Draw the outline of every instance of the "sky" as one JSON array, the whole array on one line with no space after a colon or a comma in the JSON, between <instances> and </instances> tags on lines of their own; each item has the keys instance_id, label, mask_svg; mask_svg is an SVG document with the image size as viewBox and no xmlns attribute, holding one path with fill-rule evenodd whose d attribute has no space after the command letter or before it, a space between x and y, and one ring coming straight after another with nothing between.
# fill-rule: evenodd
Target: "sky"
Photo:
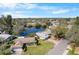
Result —
<instances>
[{"instance_id":1,"label":"sky","mask_svg":"<svg viewBox=\"0 0 79 59\"><path fill-rule=\"evenodd\" d=\"M79 3L0 3L0 16L3 15L12 15L13 18L46 18L44 17L49 18L57 18L66 17L64 18L69 17L74 17L79 16Z\"/></svg>"}]
</instances>

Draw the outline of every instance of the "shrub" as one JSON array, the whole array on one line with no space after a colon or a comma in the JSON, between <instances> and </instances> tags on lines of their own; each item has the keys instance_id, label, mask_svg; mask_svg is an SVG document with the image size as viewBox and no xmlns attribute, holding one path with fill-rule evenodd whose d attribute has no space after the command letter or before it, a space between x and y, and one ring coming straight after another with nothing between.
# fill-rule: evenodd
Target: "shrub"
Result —
<instances>
[{"instance_id":1,"label":"shrub","mask_svg":"<svg viewBox=\"0 0 79 59\"><path fill-rule=\"evenodd\" d=\"M7 49L3 51L3 55L8 55L12 54L10 49Z\"/></svg>"},{"instance_id":2,"label":"shrub","mask_svg":"<svg viewBox=\"0 0 79 59\"><path fill-rule=\"evenodd\" d=\"M55 32L55 37L60 38L65 38L65 35L67 31L67 29L63 27L58 27L54 30Z\"/></svg>"},{"instance_id":3,"label":"shrub","mask_svg":"<svg viewBox=\"0 0 79 59\"><path fill-rule=\"evenodd\" d=\"M41 26L41 24L36 23L35 28L40 28Z\"/></svg>"},{"instance_id":4,"label":"shrub","mask_svg":"<svg viewBox=\"0 0 79 59\"><path fill-rule=\"evenodd\" d=\"M27 36L34 37L35 35L35 33L32 33Z\"/></svg>"},{"instance_id":5,"label":"shrub","mask_svg":"<svg viewBox=\"0 0 79 59\"><path fill-rule=\"evenodd\" d=\"M41 26L44 28L47 28L47 25L45 24Z\"/></svg>"},{"instance_id":6,"label":"shrub","mask_svg":"<svg viewBox=\"0 0 79 59\"><path fill-rule=\"evenodd\" d=\"M26 26L29 28L34 27L31 25Z\"/></svg>"}]
</instances>

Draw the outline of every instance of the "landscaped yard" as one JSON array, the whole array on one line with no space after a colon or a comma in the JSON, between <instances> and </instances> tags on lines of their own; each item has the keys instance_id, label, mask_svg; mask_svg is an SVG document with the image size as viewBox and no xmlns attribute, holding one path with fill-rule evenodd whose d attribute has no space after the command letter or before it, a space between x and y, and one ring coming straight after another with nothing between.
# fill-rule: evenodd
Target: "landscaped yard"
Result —
<instances>
[{"instance_id":1,"label":"landscaped yard","mask_svg":"<svg viewBox=\"0 0 79 59\"><path fill-rule=\"evenodd\" d=\"M36 45L28 46L27 51L26 50L25 54L30 55L43 55L47 53L52 47L53 49L53 45L55 44L45 41L41 41L43 40L40 41L41 45L37 46Z\"/></svg>"}]
</instances>

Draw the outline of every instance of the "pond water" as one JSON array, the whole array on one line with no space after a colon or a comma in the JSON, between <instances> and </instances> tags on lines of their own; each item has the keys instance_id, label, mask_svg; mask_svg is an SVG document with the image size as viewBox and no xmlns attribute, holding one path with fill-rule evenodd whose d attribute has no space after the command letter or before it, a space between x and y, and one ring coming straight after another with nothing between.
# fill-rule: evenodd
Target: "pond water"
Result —
<instances>
[{"instance_id":1,"label":"pond water","mask_svg":"<svg viewBox=\"0 0 79 59\"><path fill-rule=\"evenodd\" d=\"M22 36L26 36L32 33L40 32L46 30L43 28L37 28L31 27L33 28L28 28L24 31L19 34Z\"/></svg>"}]
</instances>

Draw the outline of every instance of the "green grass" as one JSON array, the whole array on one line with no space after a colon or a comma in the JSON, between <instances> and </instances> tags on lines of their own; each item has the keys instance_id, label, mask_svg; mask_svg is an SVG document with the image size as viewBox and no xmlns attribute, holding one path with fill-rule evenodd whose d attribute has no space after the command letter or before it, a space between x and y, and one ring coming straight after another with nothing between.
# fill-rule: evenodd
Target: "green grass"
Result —
<instances>
[{"instance_id":1,"label":"green grass","mask_svg":"<svg viewBox=\"0 0 79 59\"><path fill-rule=\"evenodd\" d=\"M49 42L45 41L40 41L41 45L37 46L36 45L28 46L28 48L26 49L28 49L25 53L25 54L30 55L43 55L47 53L52 47L53 49L53 44Z\"/></svg>"},{"instance_id":2,"label":"green grass","mask_svg":"<svg viewBox=\"0 0 79 59\"><path fill-rule=\"evenodd\" d=\"M77 54L72 50L69 49L67 56L68 55L79 55Z\"/></svg>"}]
</instances>

